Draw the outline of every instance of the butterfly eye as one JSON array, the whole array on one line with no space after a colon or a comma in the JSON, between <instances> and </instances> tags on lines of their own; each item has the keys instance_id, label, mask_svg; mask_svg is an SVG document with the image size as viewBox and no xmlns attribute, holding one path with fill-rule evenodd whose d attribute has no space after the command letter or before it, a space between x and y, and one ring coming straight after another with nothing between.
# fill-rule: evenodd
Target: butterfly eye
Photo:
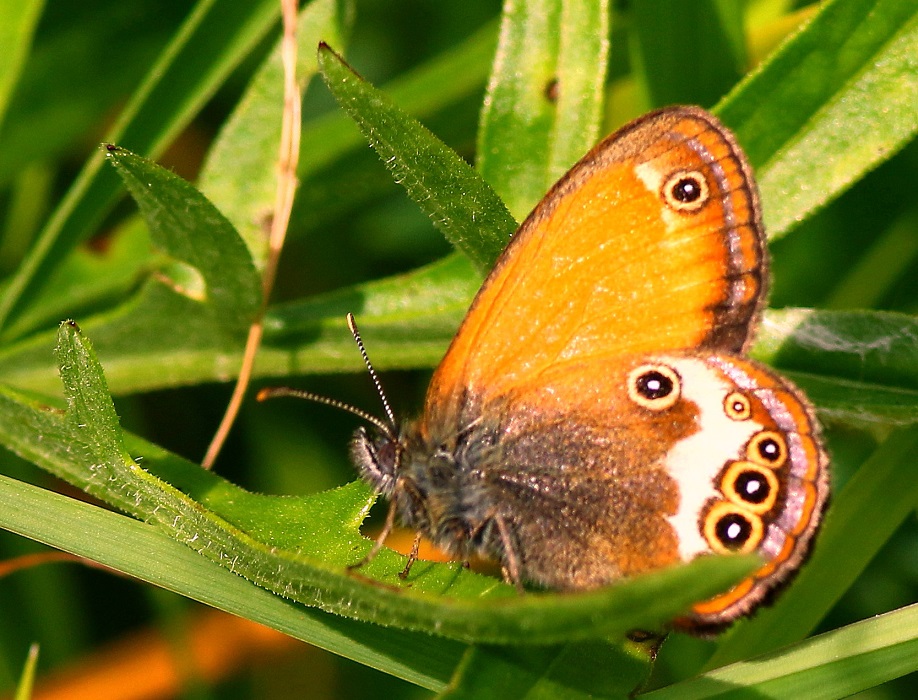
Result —
<instances>
[{"instance_id":1,"label":"butterfly eye","mask_svg":"<svg viewBox=\"0 0 918 700\"><path fill-rule=\"evenodd\" d=\"M738 392L732 392L724 399L724 409L727 416L733 420L738 421L748 420L751 416L751 404L748 398L744 395Z\"/></svg>"},{"instance_id":2,"label":"butterfly eye","mask_svg":"<svg viewBox=\"0 0 918 700\"><path fill-rule=\"evenodd\" d=\"M738 461L730 464L720 483L721 490L728 500L756 514L763 514L771 510L777 499L780 486L777 476L770 469L751 462Z\"/></svg>"},{"instance_id":3,"label":"butterfly eye","mask_svg":"<svg viewBox=\"0 0 918 700\"><path fill-rule=\"evenodd\" d=\"M754 436L749 442L746 449L747 459L771 468L780 468L787 459L787 448L786 443L782 435L773 431L762 431Z\"/></svg>"},{"instance_id":4,"label":"butterfly eye","mask_svg":"<svg viewBox=\"0 0 918 700\"><path fill-rule=\"evenodd\" d=\"M668 178L662 188L662 195L664 200L670 208L682 212L696 212L709 200L709 189L703 173L696 171L679 171Z\"/></svg>"},{"instance_id":5,"label":"butterfly eye","mask_svg":"<svg viewBox=\"0 0 918 700\"><path fill-rule=\"evenodd\" d=\"M764 530L762 520L755 514L747 512L728 502L722 501L716 503L709 510L704 521L704 536L708 543L715 552L722 553L747 553L753 551L761 541Z\"/></svg>"},{"instance_id":6,"label":"butterfly eye","mask_svg":"<svg viewBox=\"0 0 918 700\"><path fill-rule=\"evenodd\" d=\"M673 406L678 399L680 394L681 383L679 375L670 367L659 364L641 366L632 371L629 377L628 390L630 398L639 405L654 410L664 410Z\"/></svg>"}]
</instances>

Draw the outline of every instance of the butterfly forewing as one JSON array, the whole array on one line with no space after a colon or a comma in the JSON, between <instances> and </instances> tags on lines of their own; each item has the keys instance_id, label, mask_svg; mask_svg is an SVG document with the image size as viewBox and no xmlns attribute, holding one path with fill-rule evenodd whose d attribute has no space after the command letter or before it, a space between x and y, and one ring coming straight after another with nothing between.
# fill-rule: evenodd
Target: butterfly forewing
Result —
<instances>
[{"instance_id":1,"label":"butterfly forewing","mask_svg":"<svg viewBox=\"0 0 918 700\"><path fill-rule=\"evenodd\" d=\"M524 223L485 282L431 384L428 406L448 407L464 388L491 394L507 392L557 362L603 356L696 347L738 352L747 345L765 290L764 240L757 198L747 163L728 132L707 114L695 108L674 108L646 116L595 147L557 184Z\"/></svg>"}]
</instances>

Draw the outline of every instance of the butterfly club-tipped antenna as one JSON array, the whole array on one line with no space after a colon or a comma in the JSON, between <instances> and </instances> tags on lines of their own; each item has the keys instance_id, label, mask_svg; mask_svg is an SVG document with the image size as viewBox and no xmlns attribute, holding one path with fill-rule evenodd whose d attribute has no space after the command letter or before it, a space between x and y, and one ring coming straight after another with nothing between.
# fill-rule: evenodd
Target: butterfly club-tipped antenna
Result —
<instances>
[{"instance_id":1,"label":"butterfly club-tipped antenna","mask_svg":"<svg viewBox=\"0 0 918 700\"><path fill-rule=\"evenodd\" d=\"M364 420L377 428L390 440L397 443L398 425L393 412L384 392L380 381L370 361L352 313L348 313L346 317L349 329L357 345L383 406L388 422L348 403L305 390L285 386L267 387L260 390L256 397L259 402L272 398L288 396L304 399L346 411Z\"/></svg>"},{"instance_id":2,"label":"butterfly club-tipped antenna","mask_svg":"<svg viewBox=\"0 0 918 700\"><path fill-rule=\"evenodd\" d=\"M380 399L389 422L389 429L383 431L387 436L393 439L397 438L398 429L398 425L393 412L385 394L378 376L370 360L362 339L354 317L352 313L348 312L346 317L349 329L356 344Z\"/></svg>"}]
</instances>

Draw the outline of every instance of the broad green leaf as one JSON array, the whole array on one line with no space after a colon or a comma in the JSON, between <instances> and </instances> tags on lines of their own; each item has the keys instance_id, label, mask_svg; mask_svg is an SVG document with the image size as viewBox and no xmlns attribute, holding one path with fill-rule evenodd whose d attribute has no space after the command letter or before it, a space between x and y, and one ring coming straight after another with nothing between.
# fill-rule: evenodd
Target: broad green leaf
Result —
<instances>
[{"instance_id":1,"label":"broad green leaf","mask_svg":"<svg viewBox=\"0 0 918 700\"><path fill-rule=\"evenodd\" d=\"M0 46L4 46L4 59L0 64L0 124L3 123L11 94L18 80L30 46L35 27L40 16L44 5L44 0L8 0L0 5Z\"/></svg>"},{"instance_id":2,"label":"broad green leaf","mask_svg":"<svg viewBox=\"0 0 918 700\"><path fill-rule=\"evenodd\" d=\"M262 268L267 253L266 226L273 212L277 187L277 166L281 137L282 116L284 108L284 85L280 40L250 82L234 113L229 117L209 153L200 177L199 188L233 225L246 243L257 266ZM296 74L302 92L318 70L316 51L320 40L341 45L350 9L339 0L314 0L300 14L297 29L297 57Z\"/></svg>"},{"instance_id":3,"label":"broad green leaf","mask_svg":"<svg viewBox=\"0 0 918 700\"><path fill-rule=\"evenodd\" d=\"M243 329L251 322L261 302L261 283L248 249L230 222L195 188L177 176L153 163L117 146L106 146L106 157L118 172L141 211L155 244L172 257L193 267L203 278L204 290L190 290L189 296L200 297L215 315L230 328Z\"/></svg>"},{"instance_id":4,"label":"broad green leaf","mask_svg":"<svg viewBox=\"0 0 918 700\"><path fill-rule=\"evenodd\" d=\"M164 52L106 137L107 142L128 144L138 152L154 158L191 119L227 76L269 29L277 15L280 6L273 0L261 0L240 3L233 0L200 0L184 25ZM115 174L102 169L103 155L99 153L88 160L46 225L28 256L0 295L0 324L7 338L24 330L10 325L21 307L28 304L42 284L46 283L50 273L76 244L91 233L117 199L120 189Z\"/></svg>"},{"instance_id":5,"label":"broad green leaf","mask_svg":"<svg viewBox=\"0 0 918 700\"><path fill-rule=\"evenodd\" d=\"M913 0L831 0L759 69L750 74L717 108L720 117L733 129L757 172L767 231L777 238L848 188L850 184L897 151L918 132L918 28L918 7Z\"/></svg>"},{"instance_id":6,"label":"broad green leaf","mask_svg":"<svg viewBox=\"0 0 918 700\"><path fill-rule=\"evenodd\" d=\"M256 621L314 645L403 678L432 690L442 690L463 653L464 646L454 641L363 623L296 604L252 584L224 567L215 564L156 528L128 517L0 475L0 527L68 552L231 613Z\"/></svg>"},{"instance_id":7,"label":"broad green leaf","mask_svg":"<svg viewBox=\"0 0 918 700\"><path fill-rule=\"evenodd\" d=\"M766 656L748 659L638 697L650 700L693 700L705 698L806 698L810 700L829 700L853 696L861 691L918 670L918 605L908 607L826 633Z\"/></svg>"},{"instance_id":8,"label":"broad green leaf","mask_svg":"<svg viewBox=\"0 0 918 700\"><path fill-rule=\"evenodd\" d=\"M644 0L630 6L634 32L631 44L636 76L641 83L650 108L676 104L695 104L710 107L729 91L742 76L746 69L745 40L743 33L743 4L727 0L697 0L691 3L676 3L666 0Z\"/></svg>"},{"instance_id":9,"label":"broad green leaf","mask_svg":"<svg viewBox=\"0 0 918 700\"><path fill-rule=\"evenodd\" d=\"M482 114L477 153L479 172L507 204L508 209L515 218L522 220L556 180L597 141L604 96L605 73L608 55L609 7L605 0L526 0L505 3L500 38Z\"/></svg>"},{"instance_id":10,"label":"broad green leaf","mask_svg":"<svg viewBox=\"0 0 918 700\"><path fill-rule=\"evenodd\" d=\"M708 667L715 667L771 650L808 635L857 578L880 549L908 517L912 517L918 502L918 482L915 478L914 456L918 447L918 427L913 426L892 433L833 499L825 518L825 523L815 542L812 555L786 593L771 607L760 611L753 619L739 622L723 642Z\"/></svg>"},{"instance_id":11,"label":"broad green leaf","mask_svg":"<svg viewBox=\"0 0 918 700\"><path fill-rule=\"evenodd\" d=\"M515 229L516 224L498 197L466 162L419 123L409 117L387 97L367 83L355 73L326 45L319 50L319 65L327 84L340 105L349 113L396 179L450 241L473 260L482 271L489 268Z\"/></svg>"},{"instance_id":12,"label":"broad green leaf","mask_svg":"<svg viewBox=\"0 0 918 700\"><path fill-rule=\"evenodd\" d=\"M368 551L371 543L360 535L359 527L373 499L368 485L361 483L307 497L273 497L251 494L190 463L138 439L124 441L94 352L73 324L61 325L58 354L69 407L66 416L43 410L8 391L0 394L0 429L4 446L95 496L157 526L202 554L261 586L300 603L364 621L431 633L467 641L543 644L607 636L622 637L629 629L656 629L697 601L724 589L752 568L750 558L702 558L689 566L648 574L601 590L576 594L516 593L512 587L453 564L416 563L406 586L399 578L405 559L386 549L355 574L346 569ZM143 467L130 457L139 454Z\"/></svg>"}]
</instances>

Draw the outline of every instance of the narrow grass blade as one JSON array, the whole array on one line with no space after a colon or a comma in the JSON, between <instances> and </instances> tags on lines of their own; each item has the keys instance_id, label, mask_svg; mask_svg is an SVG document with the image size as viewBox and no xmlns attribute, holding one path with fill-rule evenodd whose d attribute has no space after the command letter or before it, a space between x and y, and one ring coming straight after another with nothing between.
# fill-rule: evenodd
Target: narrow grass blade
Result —
<instances>
[{"instance_id":1,"label":"narrow grass blade","mask_svg":"<svg viewBox=\"0 0 918 700\"><path fill-rule=\"evenodd\" d=\"M699 700L703 698L758 698L824 700L849 697L890 680L918 671L918 605L914 605L826 633L774 653L725 666L697 677L639 697L649 700Z\"/></svg>"}]
</instances>

